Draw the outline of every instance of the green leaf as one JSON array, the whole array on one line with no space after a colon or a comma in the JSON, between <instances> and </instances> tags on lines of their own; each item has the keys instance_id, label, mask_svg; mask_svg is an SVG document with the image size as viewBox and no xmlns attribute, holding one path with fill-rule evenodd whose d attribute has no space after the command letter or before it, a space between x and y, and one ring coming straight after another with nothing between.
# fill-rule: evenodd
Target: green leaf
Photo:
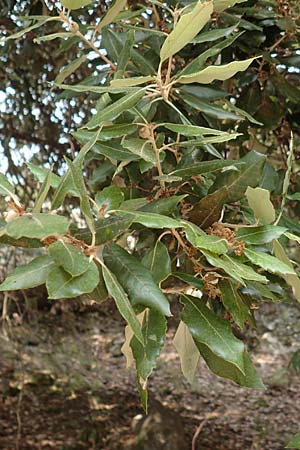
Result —
<instances>
[{"instance_id":1,"label":"green leaf","mask_svg":"<svg viewBox=\"0 0 300 450\"><path fill-rule=\"evenodd\" d=\"M0 175L0 194L5 196L9 196L13 198L15 196L14 193L15 189L14 187L1 172Z\"/></svg>"},{"instance_id":2,"label":"green leaf","mask_svg":"<svg viewBox=\"0 0 300 450\"><path fill-rule=\"evenodd\" d=\"M154 81L154 77L150 75L148 76L133 77L120 79L115 79L111 81L110 86L114 88L122 88L133 87L137 86Z\"/></svg>"},{"instance_id":3,"label":"green leaf","mask_svg":"<svg viewBox=\"0 0 300 450\"><path fill-rule=\"evenodd\" d=\"M61 4L66 8L70 9L71 10L75 10L92 3L92 0L60 0Z\"/></svg>"},{"instance_id":4,"label":"green leaf","mask_svg":"<svg viewBox=\"0 0 300 450\"><path fill-rule=\"evenodd\" d=\"M52 173L50 169L42 168L44 167L35 166L34 164L30 163L26 163L26 164L31 172L35 177L37 180L43 183L47 177L50 172L50 181L51 185L53 188L57 188L61 181L60 177Z\"/></svg>"},{"instance_id":5,"label":"green leaf","mask_svg":"<svg viewBox=\"0 0 300 450\"><path fill-rule=\"evenodd\" d=\"M132 217L132 223L138 223L146 227L151 228L158 228L156 229L165 228L178 228L183 226L181 222L175 219L160 214L144 212L140 211L127 211L117 210L113 212L118 216L125 217Z\"/></svg>"},{"instance_id":6,"label":"green leaf","mask_svg":"<svg viewBox=\"0 0 300 450\"><path fill-rule=\"evenodd\" d=\"M46 281L46 285L49 296L49 298L54 299L71 298L79 296L86 293L92 292L96 287L99 281L99 274L97 266L93 260L89 264L88 270L81 275L74 277L68 273L61 267L56 266L55 268L51 270Z\"/></svg>"},{"instance_id":7,"label":"green leaf","mask_svg":"<svg viewBox=\"0 0 300 450\"><path fill-rule=\"evenodd\" d=\"M217 267L222 269L229 275L233 278L240 283L245 286L244 280L251 280L266 283L268 282L268 279L264 276L256 272L249 266L240 262L237 258L231 257L224 255L220 257L212 254L212 253L202 250L202 252L208 261L212 266Z\"/></svg>"},{"instance_id":8,"label":"green leaf","mask_svg":"<svg viewBox=\"0 0 300 450\"><path fill-rule=\"evenodd\" d=\"M187 196L185 195L182 195L178 196L172 196L168 198L164 198L153 201L144 206L140 208L140 211L158 214L167 216L172 214L176 208L177 204L181 201Z\"/></svg>"},{"instance_id":9,"label":"green leaf","mask_svg":"<svg viewBox=\"0 0 300 450\"><path fill-rule=\"evenodd\" d=\"M192 384L194 379L200 355L199 351L190 333L188 328L184 322L180 320L180 322L173 340L173 344L178 352L180 358L181 368L183 374L190 384Z\"/></svg>"},{"instance_id":10,"label":"green leaf","mask_svg":"<svg viewBox=\"0 0 300 450\"><path fill-rule=\"evenodd\" d=\"M93 215L92 210L90 204L90 200L86 189L81 167L74 162L65 157L67 163L70 170L70 176L73 183L79 195L80 201L80 208L85 218L87 224L91 232L95 234L95 224Z\"/></svg>"},{"instance_id":11,"label":"green leaf","mask_svg":"<svg viewBox=\"0 0 300 450\"><path fill-rule=\"evenodd\" d=\"M114 121L120 115L124 112L127 111L137 105L138 102L144 97L145 93L145 88L137 90L131 92L107 107L96 112L96 113L88 123L83 128L91 129L95 128L106 122L110 121Z\"/></svg>"},{"instance_id":12,"label":"green leaf","mask_svg":"<svg viewBox=\"0 0 300 450\"><path fill-rule=\"evenodd\" d=\"M222 294L222 301L227 311L229 311L233 319L240 328L244 328L244 324L250 318L250 314L249 310L247 306L243 301L239 294L237 287L233 284L231 280L225 280L225 279L218 283L218 286Z\"/></svg>"},{"instance_id":13,"label":"green leaf","mask_svg":"<svg viewBox=\"0 0 300 450\"><path fill-rule=\"evenodd\" d=\"M74 35L73 33L69 32L56 32L58 33L53 33L46 35L37 37L33 39L33 42L37 44L39 44L42 42L50 41L59 38L63 39L66 38L73 37Z\"/></svg>"},{"instance_id":14,"label":"green leaf","mask_svg":"<svg viewBox=\"0 0 300 450\"><path fill-rule=\"evenodd\" d=\"M247 284L247 288L243 290L247 295L248 293L251 297L255 296L260 298L265 298L269 299L274 302L276 302L280 301L279 297L276 296L267 285L264 285L260 283L252 281L248 281Z\"/></svg>"},{"instance_id":15,"label":"green leaf","mask_svg":"<svg viewBox=\"0 0 300 450\"><path fill-rule=\"evenodd\" d=\"M142 264L151 271L154 280L158 285L167 278L171 273L171 260L166 246L162 244L158 239L155 244L154 248L147 253L142 260Z\"/></svg>"},{"instance_id":16,"label":"green leaf","mask_svg":"<svg viewBox=\"0 0 300 450\"><path fill-rule=\"evenodd\" d=\"M246 191L246 196L250 207L253 211L256 218L260 224L265 225L269 224L275 221L275 210L273 205L270 199L270 192L267 190L259 187L253 188L249 186Z\"/></svg>"},{"instance_id":17,"label":"green leaf","mask_svg":"<svg viewBox=\"0 0 300 450\"><path fill-rule=\"evenodd\" d=\"M82 55L81 57L76 59L62 69L57 76L54 82L57 84L62 84L65 79L66 78L77 70L87 59L86 55Z\"/></svg>"},{"instance_id":18,"label":"green leaf","mask_svg":"<svg viewBox=\"0 0 300 450\"><path fill-rule=\"evenodd\" d=\"M109 126L103 126L99 132L98 138L97 142L93 148L93 151L98 151L94 148L103 144L98 141L109 141L109 148L116 148L122 151L122 147L114 142L115 141L111 142L112 139L122 137L125 135L129 135L137 131L137 125L133 124L116 124ZM82 144L84 144L90 140L94 136L94 132L90 131L80 130L71 134Z\"/></svg>"},{"instance_id":19,"label":"green leaf","mask_svg":"<svg viewBox=\"0 0 300 450\"><path fill-rule=\"evenodd\" d=\"M155 283L152 276L151 272L142 265L138 259L128 253L116 244L112 244L105 246L103 254L105 265L113 272L124 289L127 293L133 306L140 305L153 308L162 314L169 316L170 314L170 307L167 299Z\"/></svg>"},{"instance_id":20,"label":"green leaf","mask_svg":"<svg viewBox=\"0 0 300 450\"><path fill-rule=\"evenodd\" d=\"M247 244L257 245L264 244L271 242L275 239L279 238L283 234L284 234L287 228L277 226L269 225L262 225L264 226L252 227L247 227L238 229L236 233L236 237L241 240Z\"/></svg>"},{"instance_id":21,"label":"green leaf","mask_svg":"<svg viewBox=\"0 0 300 450\"><path fill-rule=\"evenodd\" d=\"M211 117L220 120L244 120L244 117L236 114L228 110L228 108L225 109L223 106L216 106L211 104L207 101L200 100L197 96L189 94L183 94L179 97L187 104L199 112L205 116ZM179 91L180 93L184 90L180 89Z\"/></svg>"},{"instance_id":22,"label":"green leaf","mask_svg":"<svg viewBox=\"0 0 300 450\"><path fill-rule=\"evenodd\" d=\"M216 355L235 366L242 374L245 374L244 361L244 352L245 348L243 342L237 339L232 332L229 322L215 315L205 304L201 299L185 295L181 295L181 300L184 305L184 309L182 313L181 318L188 328L196 343L204 344Z\"/></svg>"},{"instance_id":23,"label":"green leaf","mask_svg":"<svg viewBox=\"0 0 300 450\"><path fill-rule=\"evenodd\" d=\"M233 6L237 3L242 3L246 1L247 0L214 0L214 11L218 13L222 12L224 10Z\"/></svg>"},{"instance_id":24,"label":"green leaf","mask_svg":"<svg viewBox=\"0 0 300 450\"><path fill-rule=\"evenodd\" d=\"M130 139L125 139L122 143L123 147L128 150L135 155L137 155L144 160L148 162L150 162L155 165L156 163L156 156L154 151L152 145L145 140L136 138L128 138Z\"/></svg>"},{"instance_id":25,"label":"green leaf","mask_svg":"<svg viewBox=\"0 0 300 450\"><path fill-rule=\"evenodd\" d=\"M55 87L61 89L79 93L89 93L89 92L98 94L111 93L115 94L122 93L130 91L136 91L136 89L127 87L122 87L100 86L90 86L85 84L71 85L54 83Z\"/></svg>"},{"instance_id":26,"label":"green leaf","mask_svg":"<svg viewBox=\"0 0 300 450\"><path fill-rule=\"evenodd\" d=\"M227 252L228 248L228 244L226 240L216 236L209 235L204 232L198 227L195 224L184 221L184 229L186 236L187 240L195 247L201 250L208 250L213 253L219 254L223 254Z\"/></svg>"},{"instance_id":27,"label":"green leaf","mask_svg":"<svg viewBox=\"0 0 300 450\"><path fill-rule=\"evenodd\" d=\"M16 33L10 35L2 39L0 39L0 43L2 41L6 41L14 39L18 39L28 32L41 26L48 21L50 21L54 19L53 17L48 17L42 16L42 17L38 19L35 23L27 27L22 29ZM34 17L30 17L30 16L25 19L29 20L35 20Z\"/></svg>"},{"instance_id":28,"label":"green leaf","mask_svg":"<svg viewBox=\"0 0 300 450\"><path fill-rule=\"evenodd\" d=\"M129 30L129 31L126 35L126 39L123 46L122 51L121 51L117 60L117 69L114 75L114 79L116 80L122 78L123 78L126 68L131 58L131 54L135 40L135 31L133 30Z\"/></svg>"},{"instance_id":29,"label":"green leaf","mask_svg":"<svg viewBox=\"0 0 300 450\"><path fill-rule=\"evenodd\" d=\"M51 257L55 262L57 266L61 266L67 272L74 277L78 276L82 274L88 270L89 266L89 258L83 254L81 250L73 245L69 244L62 240L58 240L49 246L48 252Z\"/></svg>"},{"instance_id":30,"label":"green leaf","mask_svg":"<svg viewBox=\"0 0 300 450\"><path fill-rule=\"evenodd\" d=\"M78 197L81 195L75 185L74 186L73 178L71 175L71 171L69 169L63 177L56 191L52 201L52 208L55 209L59 208L62 204L64 200L66 195L69 193ZM93 134L90 139L81 149L72 164L76 167L76 173L82 170L82 165L87 154L93 147L98 139L99 135L101 131L101 128Z\"/></svg>"},{"instance_id":31,"label":"green leaf","mask_svg":"<svg viewBox=\"0 0 300 450\"><path fill-rule=\"evenodd\" d=\"M99 209L100 216L104 216L108 211L116 209L120 206L124 199L124 195L122 191L117 185L112 185L105 188L101 191L96 194L95 200Z\"/></svg>"},{"instance_id":32,"label":"green leaf","mask_svg":"<svg viewBox=\"0 0 300 450\"><path fill-rule=\"evenodd\" d=\"M283 277L287 284L291 286L292 288L293 293L296 299L300 302L300 280L297 275L294 273L287 275L283 276ZM280 243L276 240L274 240L273 243L274 253L277 259L281 261L286 265L293 271L293 267L289 259Z\"/></svg>"},{"instance_id":33,"label":"green leaf","mask_svg":"<svg viewBox=\"0 0 300 450\"><path fill-rule=\"evenodd\" d=\"M235 23L233 26L225 28L219 28L207 31L208 32L202 32L191 41L194 44L205 43L215 41L225 37L227 37L237 29L239 23Z\"/></svg>"},{"instance_id":34,"label":"green leaf","mask_svg":"<svg viewBox=\"0 0 300 450\"><path fill-rule=\"evenodd\" d=\"M103 264L102 271L103 269L103 275L108 292L115 301L119 311L122 316L126 321L131 328L138 341L144 346L144 341L142 333L141 326L136 316L133 308L130 302L126 293L122 287L113 273Z\"/></svg>"},{"instance_id":35,"label":"green leaf","mask_svg":"<svg viewBox=\"0 0 300 450\"><path fill-rule=\"evenodd\" d=\"M95 222L95 228L96 236L95 234L96 241L96 245L101 245L110 241L116 238L125 231L129 228L132 223L132 217L128 215L124 217L114 217L104 218L99 220ZM73 233L74 237L80 240L82 240L90 245L92 240L92 236L89 229L77 229Z\"/></svg>"},{"instance_id":36,"label":"green leaf","mask_svg":"<svg viewBox=\"0 0 300 450\"><path fill-rule=\"evenodd\" d=\"M5 291L32 288L44 284L50 271L54 268L55 264L52 258L46 255L42 255L34 259L29 263L18 267L11 273L7 276L5 280L0 286L0 291Z\"/></svg>"},{"instance_id":37,"label":"green leaf","mask_svg":"<svg viewBox=\"0 0 300 450\"><path fill-rule=\"evenodd\" d=\"M206 362L211 371L217 375L221 377L230 379L236 383L242 386L252 388L261 389L265 387L257 373L256 369L247 352L244 350L243 357L243 361L244 365L245 375L242 374L234 365L229 363L212 352L209 347L203 344L196 342L198 348L202 356Z\"/></svg>"},{"instance_id":38,"label":"green leaf","mask_svg":"<svg viewBox=\"0 0 300 450\"><path fill-rule=\"evenodd\" d=\"M170 130L183 135L186 136L190 137L197 136L214 135L219 136L226 135L229 134L223 131L210 128L192 125L187 125L168 123L164 123L160 125Z\"/></svg>"},{"instance_id":39,"label":"green leaf","mask_svg":"<svg viewBox=\"0 0 300 450\"><path fill-rule=\"evenodd\" d=\"M107 290L103 276L102 267L99 263L96 262L97 268L98 268L99 280L98 284L92 292L85 294L85 297L97 303L102 303L107 299L109 295Z\"/></svg>"},{"instance_id":40,"label":"green leaf","mask_svg":"<svg viewBox=\"0 0 300 450\"><path fill-rule=\"evenodd\" d=\"M285 448L300 449L300 434L298 434L294 436L289 442Z\"/></svg>"},{"instance_id":41,"label":"green leaf","mask_svg":"<svg viewBox=\"0 0 300 450\"><path fill-rule=\"evenodd\" d=\"M32 208L33 213L39 213L41 210L44 203L46 199L51 186L51 177L52 173L50 169L40 189L36 200L33 209Z\"/></svg>"},{"instance_id":42,"label":"green leaf","mask_svg":"<svg viewBox=\"0 0 300 450\"><path fill-rule=\"evenodd\" d=\"M198 1L192 11L186 14L182 15L175 27L165 40L161 48L160 55L161 62L162 62L169 58L186 46L201 30L210 19L210 17L213 11L213 1L208 1L204 3Z\"/></svg>"},{"instance_id":43,"label":"green leaf","mask_svg":"<svg viewBox=\"0 0 300 450\"><path fill-rule=\"evenodd\" d=\"M179 176L183 178L190 178L194 176L217 172L225 167L233 166L239 168L243 166L243 162L239 162L232 160L214 160L210 161L204 161L199 163L195 163L192 165L186 166L182 168L176 169L168 175L175 176Z\"/></svg>"},{"instance_id":44,"label":"green leaf","mask_svg":"<svg viewBox=\"0 0 300 450\"><path fill-rule=\"evenodd\" d=\"M198 278L197 279L195 275L193 275L181 272L173 272L172 275L173 276L190 285L199 290L202 290L204 286L204 284L202 280Z\"/></svg>"},{"instance_id":45,"label":"green leaf","mask_svg":"<svg viewBox=\"0 0 300 450\"><path fill-rule=\"evenodd\" d=\"M21 216L8 223L6 227L6 231L9 236L16 239L23 237L43 239L49 236L56 235L64 235L68 231L69 225L69 220L65 217L54 214L37 213L33 214L28 213Z\"/></svg>"},{"instance_id":46,"label":"green leaf","mask_svg":"<svg viewBox=\"0 0 300 450\"><path fill-rule=\"evenodd\" d=\"M265 270L279 275L286 275L295 274L294 270L288 265L281 261L277 258L266 253L256 250L246 248L244 252L245 255L252 263L261 267Z\"/></svg>"},{"instance_id":47,"label":"green leaf","mask_svg":"<svg viewBox=\"0 0 300 450\"><path fill-rule=\"evenodd\" d=\"M127 1L125 0L115 0L113 4L110 7L100 22L96 27L95 32L100 32L103 27L108 25L114 21L122 10L125 8Z\"/></svg>"},{"instance_id":48,"label":"green leaf","mask_svg":"<svg viewBox=\"0 0 300 450\"><path fill-rule=\"evenodd\" d=\"M143 405L144 403L144 409L147 410L147 381L153 370L156 366L156 361L161 351L165 341L166 335L166 320L164 316L157 311L152 309L147 309L143 319L142 330L144 343L144 347L134 336L131 341L131 348L136 364L138 382L142 399L144 398Z\"/></svg>"},{"instance_id":49,"label":"green leaf","mask_svg":"<svg viewBox=\"0 0 300 450\"><path fill-rule=\"evenodd\" d=\"M237 73L241 71L245 71L250 65L257 57L251 58L243 61L234 61L230 63L225 65L215 66L209 66L202 70L197 73L190 74L185 76L182 76L177 79L177 82L185 84L194 83L209 84L216 80L224 81L232 77Z\"/></svg>"}]
</instances>

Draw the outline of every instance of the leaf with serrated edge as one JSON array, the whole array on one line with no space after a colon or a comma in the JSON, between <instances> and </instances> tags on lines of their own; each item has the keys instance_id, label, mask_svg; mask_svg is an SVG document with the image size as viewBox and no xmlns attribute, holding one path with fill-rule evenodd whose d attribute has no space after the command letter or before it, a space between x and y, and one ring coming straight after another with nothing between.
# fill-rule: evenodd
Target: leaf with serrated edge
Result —
<instances>
[{"instance_id":1,"label":"leaf with serrated edge","mask_svg":"<svg viewBox=\"0 0 300 450\"><path fill-rule=\"evenodd\" d=\"M207 307L203 301L187 295L182 295L181 300L184 305L184 309L182 313L181 318L187 326L196 343L198 342L207 346L216 355L232 364L243 374L245 374L244 367L243 355L245 348L243 342L237 339L232 332L229 322L217 316Z\"/></svg>"},{"instance_id":2,"label":"leaf with serrated edge","mask_svg":"<svg viewBox=\"0 0 300 450\"><path fill-rule=\"evenodd\" d=\"M241 71L245 71L255 59L259 58L257 57L251 58L243 61L234 61L225 65L215 66L209 66L202 70L197 73L192 74L180 77L175 81L185 84L194 83L209 84L216 80L224 81L232 77L237 73Z\"/></svg>"},{"instance_id":3,"label":"leaf with serrated edge","mask_svg":"<svg viewBox=\"0 0 300 450\"><path fill-rule=\"evenodd\" d=\"M181 369L184 376L191 385L194 380L196 370L199 360L200 354L198 349L190 333L188 328L184 322L180 320L180 322L173 340L173 344L175 347L179 355L181 364Z\"/></svg>"},{"instance_id":4,"label":"leaf with serrated edge","mask_svg":"<svg viewBox=\"0 0 300 450\"><path fill-rule=\"evenodd\" d=\"M13 272L8 275L4 281L0 286L0 291L5 291L32 288L44 284L50 271L54 268L55 264L52 258L46 255L43 255L36 258L30 262L24 265L17 267Z\"/></svg>"},{"instance_id":5,"label":"leaf with serrated edge","mask_svg":"<svg viewBox=\"0 0 300 450\"><path fill-rule=\"evenodd\" d=\"M62 268L57 266L51 270L48 276L46 281L46 285L49 296L50 299L73 298L81 295L87 293L92 292L96 287L99 281L99 274L97 266L94 261L91 261L88 270L83 273L83 274L76 277L73 277Z\"/></svg>"},{"instance_id":6,"label":"leaf with serrated edge","mask_svg":"<svg viewBox=\"0 0 300 450\"><path fill-rule=\"evenodd\" d=\"M161 47L160 56L161 62L162 62L181 50L184 47L196 36L210 19L210 17L213 11L213 1L210 1L203 3L199 0L192 11L186 14L182 15L172 32L168 36Z\"/></svg>"},{"instance_id":7,"label":"leaf with serrated edge","mask_svg":"<svg viewBox=\"0 0 300 450\"><path fill-rule=\"evenodd\" d=\"M74 277L78 276L82 274L89 269L89 258L83 254L81 250L73 245L67 243L62 240L58 240L49 246L48 251L49 255L51 256L58 266L62 266L64 270Z\"/></svg>"},{"instance_id":8,"label":"leaf with serrated edge","mask_svg":"<svg viewBox=\"0 0 300 450\"><path fill-rule=\"evenodd\" d=\"M248 248L247 247L244 251L245 256L254 264L259 266L265 270L279 275L290 275L295 274L294 270L288 265L283 262L279 259L266 253Z\"/></svg>"},{"instance_id":9,"label":"leaf with serrated edge","mask_svg":"<svg viewBox=\"0 0 300 450\"><path fill-rule=\"evenodd\" d=\"M275 219L275 210L273 205L270 199L270 192L267 190L259 187L253 188L249 186L247 189L245 194L247 198L249 206L253 211L256 218L260 224L264 225L271 224Z\"/></svg>"},{"instance_id":10,"label":"leaf with serrated edge","mask_svg":"<svg viewBox=\"0 0 300 450\"><path fill-rule=\"evenodd\" d=\"M170 316L170 307L168 301L154 281L150 271L143 266L138 259L128 253L118 245L112 243L104 248L103 255L105 265L113 272L128 295L133 306L140 305L153 308L166 316Z\"/></svg>"},{"instance_id":11,"label":"leaf with serrated edge","mask_svg":"<svg viewBox=\"0 0 300 450\"><path fill-rule=\"evenodd\" d=\"M142 345L144 344L142 332L140 324L136 317L135 313L126 293L122 287L113 273L103 264L102 271L103 269L103 275L108 292L115 301L118 309L120 313L129 325L134 334L139 341Z\"/></svg>"}]
</instances>

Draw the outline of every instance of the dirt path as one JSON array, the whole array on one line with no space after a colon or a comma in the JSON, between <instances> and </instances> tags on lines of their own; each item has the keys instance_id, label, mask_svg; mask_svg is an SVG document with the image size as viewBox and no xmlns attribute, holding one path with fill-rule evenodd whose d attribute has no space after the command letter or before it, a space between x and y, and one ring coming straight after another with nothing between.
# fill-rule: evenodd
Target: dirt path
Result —
<instances>
[{"instance_id":1,"label":"dirt path","mask_svg":"<svg viewBox=\"0 0 300 450\"><path fill-rule=\"evenodd\" d=\"M124 369L124 359L120 352L123 339L123 324L108 314L104 316L95 311L82 314L69 311L55 317L48 314L41 315L36 323L13 324L0 335L1 356L0 361L1 378L0 387L0 450L16 450L45 450L114 450L127 449L134 436L132 425L137 414L142 414L136 389L134 371ZM171 342L172 332L150 383L151 395L179 414L183 421L186 447L181 450L191 450L192 438L196 428L204 419L208 418L197 440L196 450L282 450L289 437L300 430L300 376L287 369L290 354L300 346L300 310L298 306L282 305L273 305L264 308L258 332L262 337L260 345L254 334L249 341L254 348L251 352L268 389L262 391L243 389L210 373L204 363L200 364L194 384L190 386L182 378L178 359Z\"/></svg>"}]
</instances>

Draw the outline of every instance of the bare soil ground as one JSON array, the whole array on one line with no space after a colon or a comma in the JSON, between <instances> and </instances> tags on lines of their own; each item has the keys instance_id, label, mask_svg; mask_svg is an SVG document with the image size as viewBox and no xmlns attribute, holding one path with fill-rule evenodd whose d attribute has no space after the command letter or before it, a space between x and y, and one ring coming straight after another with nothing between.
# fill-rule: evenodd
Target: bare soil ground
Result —
<instances>
[{"instance_id":1,"label":"bare soil ground","mask_svg":"<svg viewBox=\"0 0 300 450\"><path fill-rule=\"evenodd\" d=\"M133 425L136 416L142 413L136 388L134 370L125 370L125 362L120 350L123 340L124 324L117 317L114 311L99 312L99 308L85 308L81 311L39 312L34 319L26 320L15 314L9 323L3 323L0 340L0 450L112 450L129 449L135 433ZM192 437L200 423L204 425L197 439L195 450L283 450L289 438L300 430L300 375L287 368L292 353L300 347L300 309L298 305L263 305L256 333L249 331L247 340L254 360L266 385L266 390L251 390L241 388L210 373L204 363L200 364L194 384L190 386L181 376L179 361L171 341L175 330L170 330L167 343L150 383L150 394L179 415L183 421L185 447L180 450L192 450Z\"/></svg>"}]
</instances>

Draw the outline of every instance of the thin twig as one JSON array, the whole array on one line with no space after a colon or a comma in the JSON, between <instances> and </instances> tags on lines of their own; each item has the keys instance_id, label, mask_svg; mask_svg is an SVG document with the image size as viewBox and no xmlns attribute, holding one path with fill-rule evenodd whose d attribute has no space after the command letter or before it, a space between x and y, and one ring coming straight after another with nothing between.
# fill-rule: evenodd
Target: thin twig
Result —
<instances>
[{"instance_id":1,"label":"thin twig","mask_svg":"<svg viewBox=\"0 0 300 450\"><path fill-rule=\"evenodd\" d=\"M204 419L197 428L194 434L192 441L192 445L191 450L196 450L196 442L199 435L206 424L208 420L209 419Z\"/></svg>"}]
</instances>

